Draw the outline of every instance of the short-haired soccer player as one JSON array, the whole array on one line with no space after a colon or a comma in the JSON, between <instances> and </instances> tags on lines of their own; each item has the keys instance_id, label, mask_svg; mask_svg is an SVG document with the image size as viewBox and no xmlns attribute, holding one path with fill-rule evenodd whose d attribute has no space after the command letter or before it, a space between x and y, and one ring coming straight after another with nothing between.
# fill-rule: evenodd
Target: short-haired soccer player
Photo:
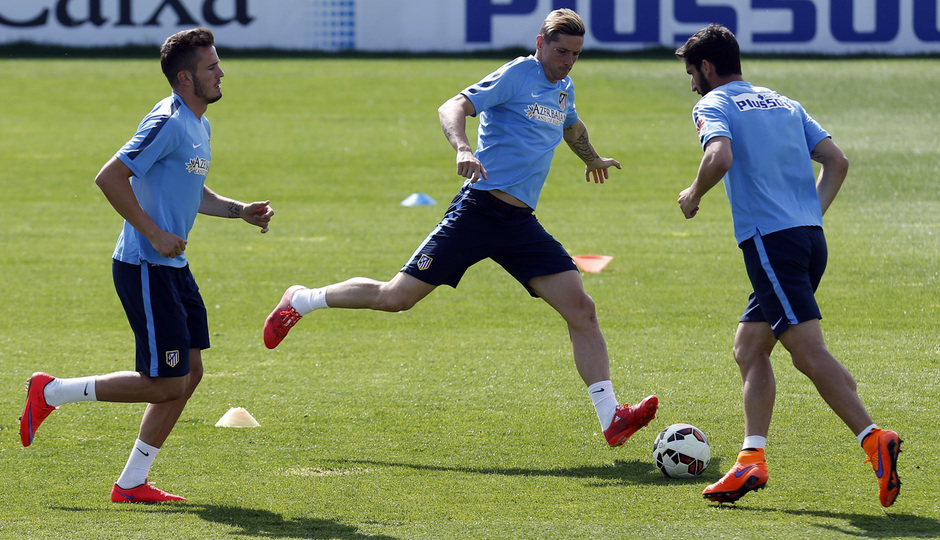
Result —
<instances>
[{"instance_id":1,"label":"short-haired soccer player","mask_svg":"<svg viewBox=\"0 0 940 540\"><path fill-rule=\"evenodd\" d=\"M694 183L679 194L678 203L686 219L696 216L702 197L722 179L731 207L735 236L743 255L753 290L736 332L733 353L742 375L745 424L744 446L730 472L703 491L704 498L718 502L734 502L748 492L763 488L769 478L764 453L776 391L770 356L778 340L787 349L796 368L809 377L824 400L857 437L878 476L881 505L888 507L896 500L900 486L896 464L901 442L896 432L877 428L860 400L853 376L825 347L815 292L828 262L822 218L839 191L848 171L848 160L830 136L798 103L769 89L746 82L742 76L739 47L735 36L722 25L711 25L695 33L676 52L691 78L691 89L703 96L693 108L693 118L704 153ZM818 180L814 175L812 160L821 164Z\"/></svg>"},{"instance_id":2,"label":"short-haired soccer player","mask_svg":"<svg viewBox=\"0 0 940 540\"><path fill-rule=\"evenodd\" d=\"M152 486L147 479L154 460L204 373L201 351L209 347L207 313L184 251L197 213L228 218L240 218L266 232L273 212L267 201L247 204L215 194L204 182L211 162L209 122L204 115L209 105L220 99L222 72L211 31L205 27L178 32L167 39L161 49L161 66L173 93L161 101L142 120L135 135L102 167L95 181L114 208L125 220L113 254L112 269L114 284L136 338L136 370L76 378L55 378L43 372L34 373L27 384L27 399L20 425L22 444L29 447L42 421L61 404L78 401L149 402L126 466L110 492L112 502L144 503L186 500Z\"/></svg>"}]
</instances>

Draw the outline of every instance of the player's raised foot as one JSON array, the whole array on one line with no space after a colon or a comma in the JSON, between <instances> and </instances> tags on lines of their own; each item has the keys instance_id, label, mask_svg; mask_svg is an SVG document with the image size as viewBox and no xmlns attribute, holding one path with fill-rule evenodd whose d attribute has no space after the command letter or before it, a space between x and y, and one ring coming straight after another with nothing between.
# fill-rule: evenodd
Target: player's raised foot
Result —
<instances>
[{"instance_id":1,"label":"player's raised foot","mask_svg":"<svg viewBox=\"0 0 940 540\"><path fill-rule=\"evenodd\" d=\"M165 492L151 485L145 479L145 483L130 489L124 489L115 484L114 485L111 492L111 501L117 503L153 503L166 502L183 501L187 500L183 497Z\"/></svg>"},{"instance_id":2,"label":"player's raised foot","mask_svg":"<svg viewBox=\"0 0 940 540\"><path fill-rule=\"evenodd\" d=\"M288 288L284 293L279 303L267 318L264 324L263 337L265 346L270 349L274 349L287 335L289 331L302 317L291 305L291 299L298 290L306 288L300 285L295 285Z\"/></svg>"},{"instance_id":3,"label":"player's raised foot","mask_svg":"<svg viewBox=\"0 0 940 540\"><path fill-rule=\"evenodd\" d=\"M891 506L898 496L901 484L897 471L897 460L900 449L901 440L896 432L877 428L863 439L862 446L868 457L865 463L871 463L878 480L880 504L885 507Z\"/></svg>"},{"instance_id":4,"label":"player's raised foot","mask_svg":"<svg viewBox=\"0 0 940 540\"><path fill-rule=\"evenodd\" d=\"M603 431L609 446L619 446L628 440L635 432L644 427L654 418L658 407L658 398L654 395L647 397L635 406L624 404L617 407L614 417L609 427Z\"/></svg>"},{"instance_id":5,"label":"player's raised foot","mask_svg":"<svg viewBox=\"0 0 940 540\"><path fill-rule=\"evenodd\" d=\"M739 453L735 465L721 479L705 488L703 492L703 497L713 502L724 503L733 503L749 492L765 488L768 478L768 472L763 449L757 450L744 450Z\"/></svg>"},{"instance_id":6,"label":"player's raised foot","mask_svg":"<svg viewBox=\"0 0 940 540\"><path fill-rule=\"evenodd\" d=\"M20 433L23 446L29 446L33 440L37 429L49 414L58 408L47 404L44 394L45 387L55 378L42 372L35 372L26 383L27 397L23 413L20 419Z\"/></svg>"}]
</instances>

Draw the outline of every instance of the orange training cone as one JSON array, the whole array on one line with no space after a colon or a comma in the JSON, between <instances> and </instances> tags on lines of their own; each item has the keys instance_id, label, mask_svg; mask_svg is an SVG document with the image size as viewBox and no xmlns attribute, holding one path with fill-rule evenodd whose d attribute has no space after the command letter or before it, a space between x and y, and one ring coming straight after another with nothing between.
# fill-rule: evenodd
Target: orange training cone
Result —
<instances>
[{"instance_id":1,"label":"orange training cone","mask_svg":"<svg viewBox=\"0 0 940 540\"><path fill-rule=\"evenodd\" d=\"M587 273L600 273L614 257L606 255L577 255L572 257L572 258L581 270Z\"/></svg>"}]
</instances>

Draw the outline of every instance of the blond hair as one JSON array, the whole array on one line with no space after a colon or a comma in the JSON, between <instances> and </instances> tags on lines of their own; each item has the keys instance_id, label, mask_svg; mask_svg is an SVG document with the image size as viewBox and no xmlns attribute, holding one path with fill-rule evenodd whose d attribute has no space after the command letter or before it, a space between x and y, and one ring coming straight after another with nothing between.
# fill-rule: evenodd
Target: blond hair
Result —
<instances>
[{"instance_id":1,"label":"blond hair","mask_svg":"<svg viewBox=\"0 0 940 540\"><path fill-rule=\"evenodd\" d=\"M573 10L565 8L552 11L543 22L539 33L547 43L554 41L559 35L584 36L586 32L584 23L580 16Z\"/></svg>"}]
</instances>

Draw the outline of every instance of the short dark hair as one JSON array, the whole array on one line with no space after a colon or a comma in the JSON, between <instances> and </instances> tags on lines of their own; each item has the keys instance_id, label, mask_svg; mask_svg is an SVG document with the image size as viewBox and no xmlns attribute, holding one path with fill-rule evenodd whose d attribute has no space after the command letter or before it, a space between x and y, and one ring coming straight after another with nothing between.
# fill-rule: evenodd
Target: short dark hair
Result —
<instances>
[{"instance_id":1,"label":"short dark hair","mask_svg":"<svg viewBox=\"0 0 940 540\"><path fill-rule=\"evenodd\" d=\"M583 37L586 33L586 29L582 19L576 12L570 9L562 8L551 12L543 22L539 32L547 43L551 43L560 35L567 35Z\"/></svg>"},{"instance_id":2,"label":"short dark hair","mask_svg":"<svg viewBox=\"0 0 940 540\"><path fill-rule=\"evenodd\" d=\"M161 68L171 87L175 88L178 83L177 74L184 70L192 72L196 69L198 60L197 49L204 47L214 46L214 36L211 30L205 27L201 27L178 32L168 37L161 48Z\"/></svg>"},{"instance_id":3,"label":"short dark hair","mask_svg":"<svg viewBox=\"0 0 940 540\"><path fill-rule=\"evenodd\" d=\"M712 24L695 33L681 46L675 52L676 56L692 66L700 68L703 60L707 60L715 66L716 74L720 76L737 75L742 75L739 45L733 33L723 25L717 24Z\"/></svg>"}]
</instances>

